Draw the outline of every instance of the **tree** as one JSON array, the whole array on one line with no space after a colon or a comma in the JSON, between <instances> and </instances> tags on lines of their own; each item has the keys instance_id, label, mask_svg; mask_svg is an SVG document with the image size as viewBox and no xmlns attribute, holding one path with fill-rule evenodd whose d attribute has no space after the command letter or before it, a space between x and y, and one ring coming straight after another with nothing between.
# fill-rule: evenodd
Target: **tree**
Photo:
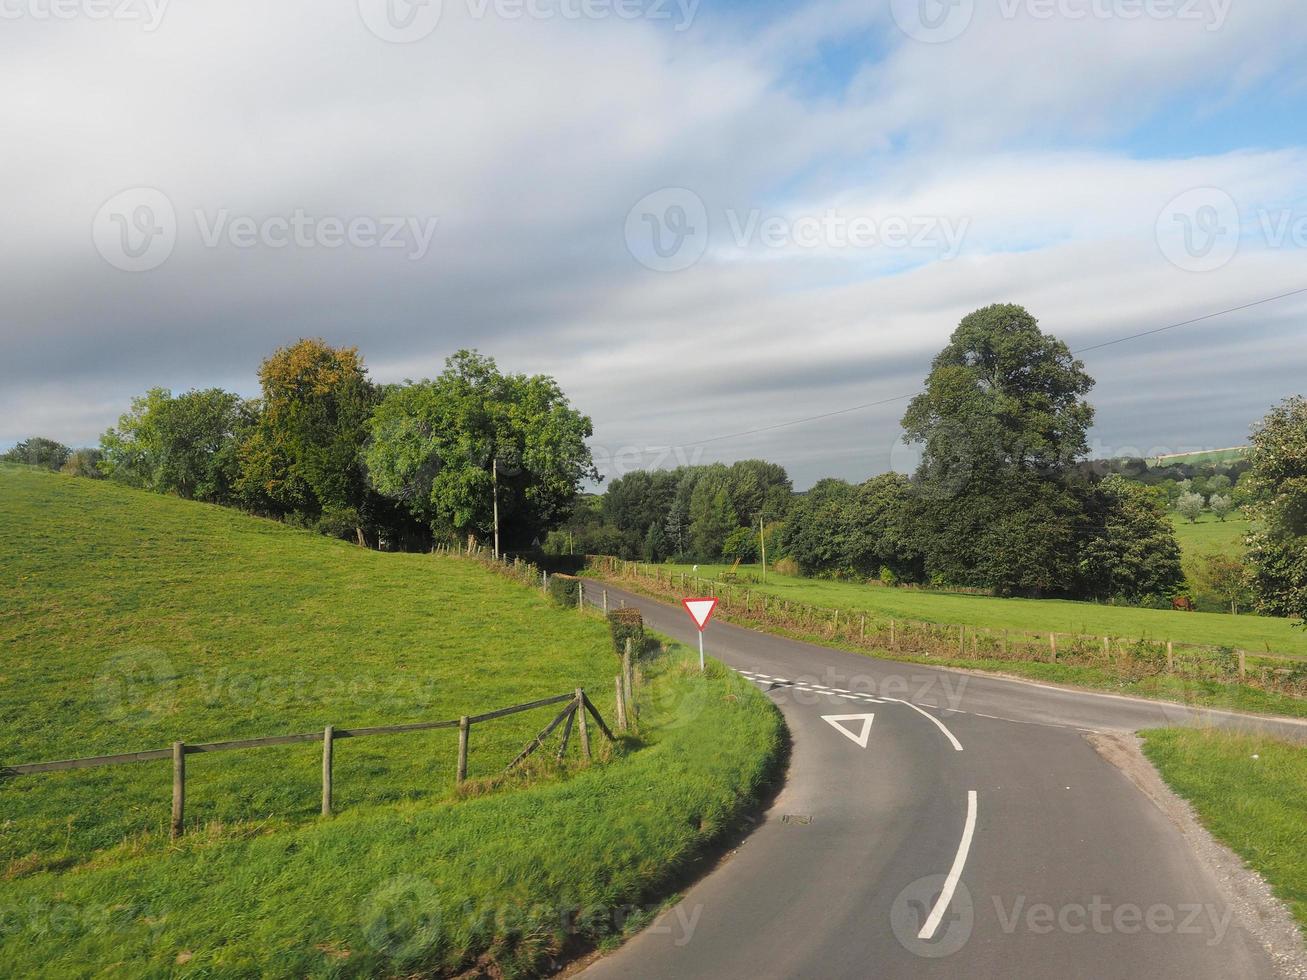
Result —
<instances>
[{"instance_id":1,"label":"tree","mask_svg":"<svg viewBox=\"0 0 1307 980\"><path fill-rule=\"evenodd\" d=\"M56 441L42 437L34 437L19 442L11 449L0 456L0 460L42 467L53 470L60 470L68 460L72 452L70 448Z\"/></svg>"},{"instance_id":2,"label":"tree","mask_svg":"<svg viewBox=\"0 0 1307 980\"><path fill-rule=\"evenodd\" d=\"M1094 383L1063 342L1041 332L1034 317L1019 306L1003 304L980 309L964 318L934 362L923 392L912 400L902 420L905 441L923 444L922 460L914 477L913 521L927 572L952 584L989 588L999 592L1038 595L1070 591L1076 576L1075 554L1084 503L1070 489L1073 465L1088 451L1087 434L1094 409L1083 399Z\"/></svg>"},{"instance_id":3,"label":"tree","mask_svg":"<svg viewBox=\"0 0 1307 980\"><path fill-rule=\"evenodd\" d=\"M1176 506L1177 511L1191 523L1195 523L1205 507L1204 499L1200 494L1192 492L1183 492L1178 498Z\"/></svg>"},{"instance_id":4,"label":"tree","mask_svg":"<svg viewBox=\"0 0 1307 980\"><path fill-rule=\"evenodd\" d=\"M728 535L722 547L722 559L733 562L737 560L746 563L754 563L758 561L759 550L758 529L749 527L739 527Z\"/></svg>"},{"instance_id":5,"label":"tree","mask_svg":"<svg viewBox=\"0 0 1307 980\"><path fill-rule=\"evenodd\" d=\"M1089 512L1093 524L1098 526L1080 548L1080 567L1085 593L1099 599L1121 599L1130 602L1169 598L1182 589L1184 578L1181 563L1181 551L1172 526L1163 511L1146 489L1116 474L1103 480L1094 490Z\"/></svg>"},{"instance_id":6,"label":"tree","mask_svg":"<svg viewBox=\"0 0 1307 980\"><path fill-rule=\"evenodd\" d=\"M1238 614L1240 604L1247 604L1249 593L1248 573L1245 565L1237 557L1223 553L1211 553L1198 557L1195 563L1194 576L1197 591L1211 594L1224 606L1228 606L1232 614Z\"/></svg>"},{"instance_id":7,"label":"tree","mask_svg":"<svg viewBox=\"0 0 1307 980\"><path fill-rule=\"evenodd\" d=\"M241 474L237 489L248 499L266 499L274 509L319 518L327 509L363 523L362 512L368 507L366 482L360 458L368 433L368 422L379 393L369 380L358 348L333 348L320 339L302 339L275 352L261 364L262 411L254 430L238 451Z\"/></svg>"},{"instance_id":8,"label":"tree","mask_svg":"<svg viewBox=\"0 0 1307 980\"><path fill-rule=\"evenodd\" d=\"M847 575L852 571L849 543L846 537L848 522L847 517L857 498L858 489L843 480L830 478L821 480L794 501L782 533L781 549L797 563L803 575Z\"/></svg>"},{"instance_id":9,"label":"tree","mask_svg":"<svg viewBox=\"0 0 1307 980\"><path fill-rule=\"evenodd\" d=\"M691 498L690 509L690 538L696 555L700 561L715 561L721 557L723 546L729 534L739 526L739 520L732 503L725 481L719 478L707 478L699 481Z\"/></svg>"},{"instance_id":10,"label":"tree","mask_svg":"<svg viewBox=\"0 0 1307 980\"><path fill-rule=\"evenodd\" d=\"M1250 536L1248 554L1251 583L1258 610L1266 614L1307 618L1307 400L1297 395L1274 407L1254 430L1249 454L1248 491L1253 502L1249 511L1257 530Z\"/></svg>"},{"instance_id":11,"label":"tree","mask_svg":"<svg viewBox=\"0 0 1307 980\"><path fill-rule=\"evenodd\" d=\"M1206 482L1206 492L1209 494L1224 494L1232 488L1232 483L1229 477L1221 472L1210 477Z\"/></svg>"},{"instance_id":12,"label":"tree","mask_svg":"<svg viewBox=\"0 0 1307 980\"><path fill-rule=\"evenodd\" d=\"M1224 522L1233 508L1233 501L1229 495L1223 495L1219 493L1214 493L1208 501L1208 506L1219 521Z\"/></svg>"},{"instance_id":13,"label":"tree","mask_svg":"<svg viewBox=\"0 0 1307 980\"><path fill-rule=\"evenodd\" d=\"M449 358L439 378L399 386L388 393L372 419L366 461L370 482L379 492L402 502L436 531L447 530L478 540L493 531L493 484L497 475L501 536L504 544L526 544L569 516L583 480L599 480L586 439L592 435L592 420L574 410L554 379L543 375L502 374L492 359L464 349ZM637 547L647 525L632 528Z\"/></svg>"},{"instance_id":14,"label":"tree","mask_svg":"<svg viewBox=\"0 0 1307 980\"><path fill-rule=\"evenodd\" d=\"M168 389L156 388L133 400L131 410L120 417L118 425L102 434L100 468L112 479L152 491L217 503L233 503L239 475L238 447L256 423L257 407L232 393L217 389L193 390L174 397Z\"/></svg>"}]
</instances>

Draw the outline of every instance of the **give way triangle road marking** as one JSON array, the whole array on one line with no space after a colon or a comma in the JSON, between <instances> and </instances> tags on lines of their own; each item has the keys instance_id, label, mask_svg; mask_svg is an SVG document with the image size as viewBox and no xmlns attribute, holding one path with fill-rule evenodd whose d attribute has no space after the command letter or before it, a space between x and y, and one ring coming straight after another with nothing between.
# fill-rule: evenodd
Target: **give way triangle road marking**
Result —
<instances>
[{"instance_id":1,"label":"give way triangle road marking","mask_svg":"<svg viewBox=\"0 0 1307 980\"><path fill-rule=\"evenodd\" d=\"M863 748L867 747L874 716L871 712L866 714L856 714L821 716L823 720L827 722L838 731ZM860 729L856 734L853 728L845 723L856 722L860 723Z\"/></svg>"}]
</instances>

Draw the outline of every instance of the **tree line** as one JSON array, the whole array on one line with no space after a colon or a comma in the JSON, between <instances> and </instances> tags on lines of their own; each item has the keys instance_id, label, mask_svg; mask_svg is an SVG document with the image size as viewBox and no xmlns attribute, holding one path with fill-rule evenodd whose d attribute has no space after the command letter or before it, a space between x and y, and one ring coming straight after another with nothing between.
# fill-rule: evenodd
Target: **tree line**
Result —
<instances>
[{"instance_id":1,"label":"tree line","mask_svg":"<svg viewBox=\"0 0 1307 980\"><path fill-rule=\"evenodd\" d=\"M259 366L260 398L250 399L216 388L174 394L163 387L145 392L101 438L99 449L74 452L48 439L26 440L6 457L58 469L77 457L87 464L81 472L153 491L233 507L377 547L425 547L435 540L483 539L491 533L496 489L503 542L525 546L569 514L583 480L598 479L586 440L593 433L591 420L574 409L552 377L501 373L492 359L464 349L450 357L438 378L385 386L371 381L358 349L306 338L275 352Z\"/></svg>"}]
</instances>

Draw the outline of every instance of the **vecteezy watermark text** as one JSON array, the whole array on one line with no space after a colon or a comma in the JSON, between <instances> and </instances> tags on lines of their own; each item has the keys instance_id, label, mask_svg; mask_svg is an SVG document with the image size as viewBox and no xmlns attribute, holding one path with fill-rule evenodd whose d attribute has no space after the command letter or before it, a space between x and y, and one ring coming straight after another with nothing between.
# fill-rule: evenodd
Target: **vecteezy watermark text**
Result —
<instances>
[{"instance_id":1,"label":"vecteezy watermark text","mask_svg":"<svg viewBox=\"0 0 1307 980\"><path fill-rule=\"evenodd\" d=\"M691 27L701 0L461 0L467 18L476 21L495 19L511 22L524 21L645 21L669 23L674 31L682 32ZM443 15L443 0L358 0L359 14L368 30L383 41L400 44L419 42L435 31Z\"/></svg>"},{"instance_id":2,"label":"vecteezy watermark text","mask_svg":"<svg viewBox=\"0 0 1307 980\"><path fill-rule=\"evenodd\" d=\"M1161 252L1172 264L1187 271L1198 272L1215 271L1229 263L1245 241L1270 249L1307 248L1307 212L1285 208L1275 209L1263 207L1242 211L1232 195L1219 187L1197 187L1184 191L1170 200L1158 215L1155 226L1156 241Z\"/></svg>"},{"instance_id":3,"label":"vecteezy watermark text","mask_svg":"<svg viewBox=\"0 0 1307 980\"><path fill-rule=\"evenodd\" d=\"M194 210L192 214L197 240L203 248L335 250L343 248L394 251L411 261L419 261L428 255L440 218L409 215L322 215L298 207L286 214L261 215L237 214L226 208ZM185 226L168 196L156 188L136 187L116 194L102 205L92 222L92 239L97 250L108 263L123 271L142 272L159 267L170 257Z\"/></svg>"},{"instance_id":4,"label":"vecteezy watermark text","mask_svg":"<svg viewBox=\"0 0 1307 980\"><path fill-rule=\"evenodd\" d=\"M1222 29L1234 0L997 0L996 13L1001 20L1012 21L1022 18L1038 22L1064 21L1071 22L1098 21L1156 21L1195 24L1210 32ZM902 32L915 40L927 43L944 43L958 38L970 27L976 12L977 0L891 0L891 15Z\"/></svg>"},{"instance_id":5,"label":"vecteezy watermark text","mask_svg":"<svg viewBox=\"0 0 1307 980\"><path fill-rule=\"evenodd\" d=\"M85 20L111 20L123 22L139 22L146 33L154 32L160 25L170 0L0 0L0 19L9 21L30 20L39 22Z\"/></svg>"},{"instance_id":6,"label":"vecteezy watermark text","mask_svg":"<svg viewBox=\"0 0 1307 980\"><path fill-rule=\"evenodd\" d=\"M922 250L947 261L958 255L970 225L970 218L930 214L883 213L826 208L817 213L782 213L751 209L725 208L720 215L730 244L737 252L794 250L806 252L859 249ZM707 206L698 194L685 187L666 187L642 197L627 213L624 228L626 246L631 255L646 268L662 272L680 271L695 265L707 250L711 223Z\"/></svg>"}]
</instances>

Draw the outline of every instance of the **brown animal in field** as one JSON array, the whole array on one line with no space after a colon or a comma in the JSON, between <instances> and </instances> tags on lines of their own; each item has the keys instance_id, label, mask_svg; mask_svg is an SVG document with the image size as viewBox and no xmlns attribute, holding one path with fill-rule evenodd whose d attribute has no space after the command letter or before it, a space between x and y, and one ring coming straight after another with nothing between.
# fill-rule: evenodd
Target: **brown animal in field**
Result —
<instances>
[{"instance_id":1,"label":"brown animal in field","mask_svg":"<svg viewBox=\"0 0 1307 980\"><path fill-rule=\"evenodd\" d=\"M1172 606L1174 610L1179 610L1192 612L1196 609L1191 598L1187 596L1181 595L1173 598Z\"/></svg>"}]
</instances>

